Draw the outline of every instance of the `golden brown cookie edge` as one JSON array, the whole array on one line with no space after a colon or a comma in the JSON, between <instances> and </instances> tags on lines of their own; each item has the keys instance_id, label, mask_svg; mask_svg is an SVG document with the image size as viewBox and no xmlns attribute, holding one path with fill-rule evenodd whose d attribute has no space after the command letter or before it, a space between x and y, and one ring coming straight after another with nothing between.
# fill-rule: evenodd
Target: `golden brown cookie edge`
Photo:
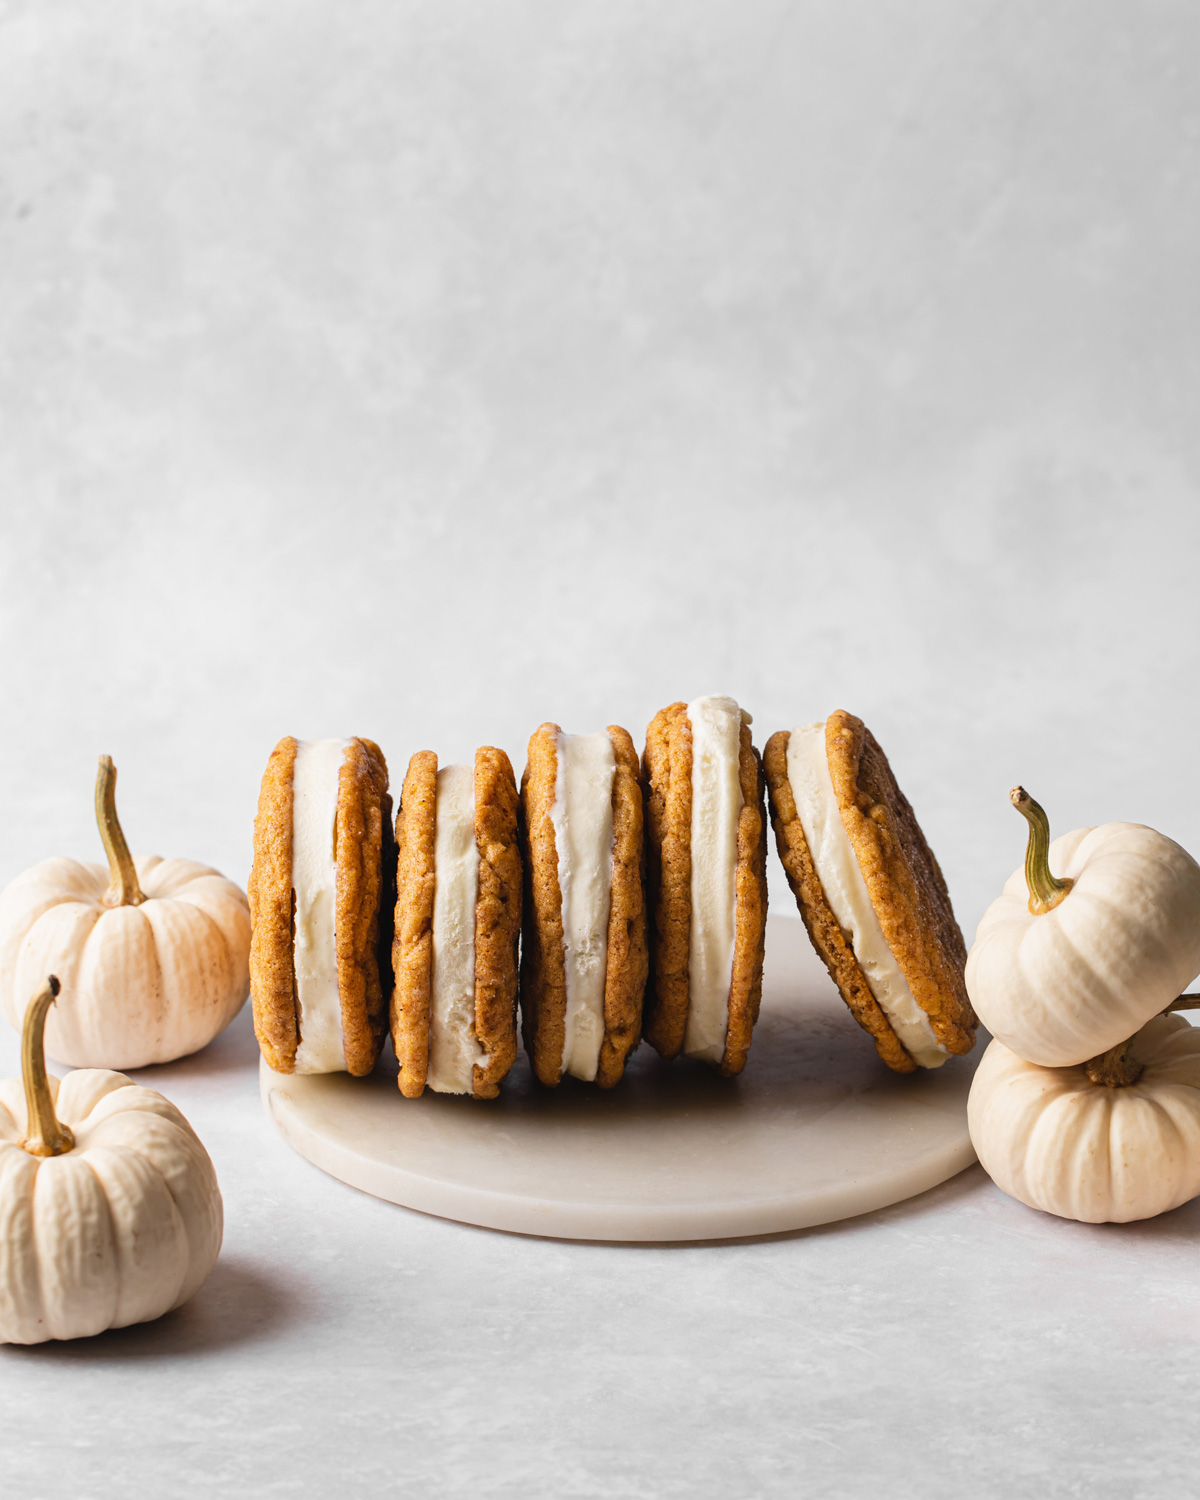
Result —
<instances>
[{"instance_id":1,"label":"golden brown cookie edge","mask_svg":"<svg viewBox=\"0 0 1200 1500\"><path fill-rule=\"evenodd\" d=\"M397 867L393 947L394 988L390 1010L391 1035L399 1066L398 1086L404 1097L419 1098L427 1084L429 1060L433 957L432 930L436 883L436 808L438 757L433 751L417 751L410 759L402 788L396 827Z\"/></svg>"},{"instance_id":2,"label":"golden brown cookie edge","mask_svg":"<svg viewBox=\"0 0 1200 1500\"><path fill-rule=\"evenodd\" d=\"M556 1087L562 1077L566 1007L565 946L555 832L551 815L557 792L557 739L561 731L559 725L547 721L530 736L520 793L520 827L525 887L519 982L522 1038L536 1078L546 1086Z\"/></svg>"},{"instance_id":3,"label":"golden brown cookie edge","mask_svg":"<svg viewBox=\"0 0 1200 1500\"><path fill-rule=\"evenodd\" d=\"M378 1060L386 1024L386 1006L380 960L380 917L388 875L385 871L385 852L390 840L390 799L387 792L387 768L377 744L354 736L347 745L339 771L335 855L335 934L337 978L341 1007L343 1049L347 1071L353 1076L369 1075Z\"/></svg>"},{"instance_id":4,"label":"golden brown cookie edge","mask_svg":"<svg viewBox=\"0 0 1200 1500\"><path fill-rule=\"evenodd\" d=\"M880 746L862 720L839 709L826 720L826 752L835 793L844 825L886 940L918 1004L928 1016L937 1040L952 1054L964 1054L973 1048L977 1022L965 988L966 949L940 868Z\"/></svg>"},{"instance_id":5,"label":"golden brown cookie edge","mask_svg":"<svg viewBox=\"0 0 1200 1500\"><path fill-rule=\"evenodd\" d=\"M691 850L690 846L692 734L685 703L679 701L659 711L647 727L642 773L647 890L652 922L649 944L650 968L643 1009L643 1036L660 1055L670 1060L682 1051L690 997L689 974L691 907Z\"/></svg>"},{"instance_id":6,"label":"golden brown cookie edge","mask_svg":"<svg viewBox=\"0 0 1200 1500\"><path fill-rule=\"evenodd\" d=\"M476 844L480 859L475 928L476 1035L488 1056L485 1064L474 1066L472 1091L475 1098L493 1098L516 1059L517 1045L518 948L521 929L523 864L518 837L518 790L509 757L499 748L485 745L477 750L474 763Z\"/></svg>"},{"instance_id":7,"label":"golden brown cookie edge","mask_svg":"<svg viewBox=\"0 0 1200 1500\"><path fill-rule=\"evenodd\" d=\"M269 1066L279 1073L293 1073L299 1037L293 954L294 935L292 881L293 779L297 742L293 736L284 736L273 749L263 774L255 818L253 863L247 887L252 929L249 963L253 1024L260 1049Z\"/></svg>"},{"instance_id":8,"label":"golden brown cookie edge","mask_svg":"<svg viewBox=\"0 0 1200 1500\"><path fill-rule=\"evenodd\" d=\"M737 824L737 852L735 874L735 933L725 1050L720 1069L724 1076L734 1076L744 1069L761 1003L767 908L765 783L761 760L752 742L751 730L743 718L739 747L739 777L743 801Z\"/></svg>"},{"instance_id":9,"label":"golden brown cookie edge","mask_svg":"<svg viewBox=\"0 0 1200 1500\"><path fill-rule=\"evenodd\" d=\"M763 759L778 853L808 935L857 1024L871 1036L878 1055L891 1070L902 1073L913 1072L917 1065L902 1044L874 996L850 944L846 940L824 892L797 811L787 771L787 751L792 731L778 731L767 741Z\"/></svg>"},{"instance_id":10,"label":"golden brown cookie edge","mask_svg":"<svg viewBox=\"0 0 1200 1500\"><path fill-rule=\"evenodd\" d=\"M643 1002L649 966L644 865L643 805L637 752L629 732L612 724L607 730L614 752L614 776L612 793L613 839L604 1005L605 1030L595 1082L602 1088L611 1088L621 1079L628 1059L640 1041Z\"/></svg>"}]
</instances>

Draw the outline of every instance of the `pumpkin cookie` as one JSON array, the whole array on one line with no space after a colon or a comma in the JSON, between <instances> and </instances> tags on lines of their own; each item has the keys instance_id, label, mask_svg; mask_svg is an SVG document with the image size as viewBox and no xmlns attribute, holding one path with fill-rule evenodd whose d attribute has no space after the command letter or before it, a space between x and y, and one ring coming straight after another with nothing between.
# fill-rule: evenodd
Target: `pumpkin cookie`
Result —
<instances>
[{"instance_id":1,"label":"pumpkin cookie","mask_svg":"<svg viewBox=\"0 0 1200 1500\"><path fill-rule=\"evenodd\" d=\"M970 1051L977 1022L964 986L965 948L941 871L880 747L860 719L839 710L823 722L773 734L766 747L765 763L778 850L809 935L856 1020L871 1034L881 1059L897 1072L938 1067L951 1055Z\"/></svg>"},{"instance_id":2,"label":"pumpkin cookie","mask_svg":"<svg viewBox=\"0 0 1200 1500\"><path fill-rule=\"evenodd\" d=\"M255 1030L266 1062L278 1072L368 1074L378 1058L386 1025L387 952L390 941L391 810L386 763L377 745L363 738L303 742L288 736L275 747L262 780L254 836L254 861L248 888L252 926L250 973Z\"/></svg>"},{"instance_id":3,"label":"pumpkin cookie","mask_svg":"<svg viewBox=\"0 0 1200 1500\"><path fill-rule=\"evenodd\" d=\"M648 890L654 916L650 984L646 998L644 1035L661 1055L670 1059L681 1052L717 1064L727 1077L743 1069L760 1005L767 903L764 785L760 758L750 739L750 719L731 698L715 696L672 705L658 713L648 728L643 764Z\"/></svg>"},{"instance_id":4,"label":"pumpkin cookie","mask_svg":"<svg viewBox=\"0 0 1200 1500\"><path fill-rule=\"evenodd\" d=\"M516 1058L517 953L521 916L521 864L517 827L517 789L510 761L503 751L486 745L478 750L473 764L440 768L432 751L417 752L411 759L402 790L396 829L398 857L393 956L396 981L391 1008L391 1034L400 1066L398 1084L405 1097L417 1097L426 1089L492 1099Z\"/></svg>"},{"instance_id":5,"label":"pumpkin cookie","mask_svg":"<svg viewBox=\"0 0 1200 1500\"><path fill-rule=\"evenodd\" d=\"M638 1040L648 964L643 865L643 814L637 755L629 733L616 725L592 735L565 735L556 724L546 723L533 734L520 793L526 879L521 974L521 1006L524 1041L538 1079L554 1087L565 1073L608 1089L618 1081Z\"/></svg>"}]
</instances>

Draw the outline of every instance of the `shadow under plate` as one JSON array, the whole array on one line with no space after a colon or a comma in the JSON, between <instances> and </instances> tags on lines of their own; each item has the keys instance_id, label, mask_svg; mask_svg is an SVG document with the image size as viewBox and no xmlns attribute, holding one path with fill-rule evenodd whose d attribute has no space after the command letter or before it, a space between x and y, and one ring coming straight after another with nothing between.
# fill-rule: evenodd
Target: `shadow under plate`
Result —
<instances>
[{"instance_id":1,"label":"shadow under plate","mask_svg":"<svg viewBox=\"0 0 1200 1500\"><path fill-rule=\"evenodd\" d=\"M568 1078L554 1091L537 1085L522 1054L495 1102L431 1093L410 1101L398 1094L393 1060L369 1077L278 1075L261 1065L263 1102L286 1141L318 1167L364 1191L414 1209L486 1227L546 1236L600 1240L693 1241L780 1232L868 1212L925 1191L974 1161L966 1126L966 1098L978 1053L914 1075L894 1075L878 1060L870 1040L854 1023L796 919L775 917L769 923L762 1011L745 1073L731 1080L687 1059L665 1064L644 1044L633 1056L622 1084L607 1092Z\"/></svg>"}]
</instances>

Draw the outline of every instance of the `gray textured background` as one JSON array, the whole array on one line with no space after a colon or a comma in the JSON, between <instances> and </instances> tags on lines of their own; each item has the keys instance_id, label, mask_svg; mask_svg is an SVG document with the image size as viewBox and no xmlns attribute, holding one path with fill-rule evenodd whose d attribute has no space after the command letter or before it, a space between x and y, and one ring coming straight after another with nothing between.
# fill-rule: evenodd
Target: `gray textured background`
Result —
<instances>
[{"instance_id":1,"label":"gray textured background","mask_svg":"<svg viewBox=\"0 0 1200 1500\"><path fill-rule=\"evenodd\" d=\"M0 6L0 499L3 505L2 877L53 851L90 853L93 756L114 754L132 844L205 858L244 878L257 778L278 736L373 735L399 775L417 747L458 759L484 740L507 747L519 772L529 732L547 717L581 732L615 720L639 737L658 706L712 689L737 694L765 735L846 706L874 727L944 862L967 934L1022 844L1004 793L1020 778L1048 805L1056 829L1128 816L1200 845L1193 777L1197 427L1200 13L1186 3L735 3L209 4Z\"/></svg>"},{"instance_id":2,"label":"gray textured background","mask_svg":"<svg viewBox=\"0 0 1200 1500\"><path fill-rule=\"evenodd\" d=\"M1147 821L1200 850L1195 708L1200 364L1200 9L1186 0L798 0L463 0L0 3L0 880L55 851L97 856L90 809L96 753L113 753L132 846L206 859L244 880L258 776L277 737L370 734L385 747L396 783L415 748L459 759L487 740L522 758L535 725L643 727L657 707L710 690L736 694L765 735L845 706L875 728L941 857L967 935L1022 849L1006 789L1024 780L1060 829L1121 817ZM248 1105L253 1049L244 1017L216 1048L163 1080L203 1125L225 1183L232 1237L211 1289L168 1327L0 1366L22 1480L49 1489L52 1461L74 1500L128 1471L134 1492L303 1494L316 1473L369 1485L409 1474L431 1493L559 1495L849 1494L852 1471L870 1494L1007 1497L1012 1476L1054 1495L1186 1495L1194 1490L1195 1208L1111 1235L1029 1214L972 1172L913 1204L793 1241L713 1250L627 1252L506 1240L424 1220L352 1195L288 1154Z\"/></svg>"}]
</instances>

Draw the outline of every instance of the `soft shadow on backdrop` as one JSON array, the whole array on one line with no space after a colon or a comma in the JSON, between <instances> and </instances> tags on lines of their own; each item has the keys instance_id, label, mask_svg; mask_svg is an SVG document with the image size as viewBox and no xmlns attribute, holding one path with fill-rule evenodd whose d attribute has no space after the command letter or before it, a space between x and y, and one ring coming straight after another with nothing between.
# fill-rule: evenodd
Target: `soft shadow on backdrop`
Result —
<instances>
[{"instance_id":1,"label":"soft shadow on backdrop","mask_svg":"<svg viewBox=\"0 0 1200 1500\"><path fill-rule=\"evenodd\" d=\"M0 118L5 154L0 245L0 687L10 726L0 745L1 880L50 852L92 853L91 784L97 752L114 755L132 845L203 858L244 879L258 775L277 737L367 733L382 742L398 784L409 753L428 745L448 761L498 742L521 768L528 733L548 717L575 731L620 721L636 734L663 703L717 689L738 695L765 736L845 706L873 725L941 856L967 933L1022 846L1006 789L1020 778L1047 804L1056 829L1120 817L1149 821L1200 848L1193 778L1197 436L1196 371L1200 16L1187 4L1152 4L1138 24L1115 2L829 6L814 3L506 4L209 4L7 7L0 19Z\"/></svg>"}]
</instances>

